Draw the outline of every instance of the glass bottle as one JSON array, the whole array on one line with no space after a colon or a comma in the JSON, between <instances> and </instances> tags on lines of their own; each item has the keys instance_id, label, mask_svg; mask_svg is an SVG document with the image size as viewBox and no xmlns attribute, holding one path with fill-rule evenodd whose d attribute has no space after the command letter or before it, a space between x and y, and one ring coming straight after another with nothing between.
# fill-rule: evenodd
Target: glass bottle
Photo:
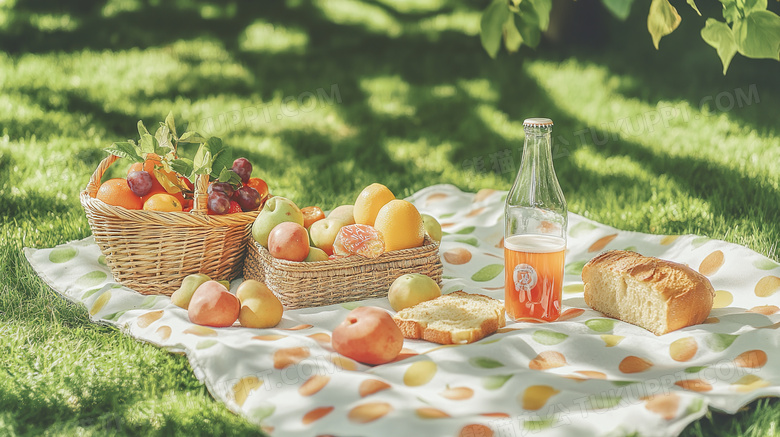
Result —
<instances>
[{"instance_id":1,"label":"glass bottle","mask_svg":"<svg viewBox=\"0 0 780 437\"><path fill-rule=\"evenodd\" d=\"M527 320L554 321L560 316L563 273L566 247L567 205L554 170L551 149L552 120L545 118L531 118L524 121L525 140L521 165L514 183L507 196L505 207L505 232L504 245L505 267L505 305L508 316L517 321Z\"/></svg>"}]
</instances>

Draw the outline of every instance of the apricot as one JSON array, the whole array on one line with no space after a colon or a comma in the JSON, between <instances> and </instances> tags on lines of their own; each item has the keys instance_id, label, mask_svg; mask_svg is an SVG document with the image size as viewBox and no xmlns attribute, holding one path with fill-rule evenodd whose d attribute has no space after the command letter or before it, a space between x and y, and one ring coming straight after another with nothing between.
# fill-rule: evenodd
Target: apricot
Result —
<instances>
[{"instance_id":1,"label":"apricot","mask_svg":"<svg viewBox=\"0 0 780 437\"><path fill-rule=\"evenodd\" d=\"M227 327L232 325L238 319L240 308L239 300L234 294L230 293L226 287L216 281L211 280L203 283L196 289L189 303L188 311L188 315L191 322L199 325L215 327Z\"/></svg>"}]
</instances>

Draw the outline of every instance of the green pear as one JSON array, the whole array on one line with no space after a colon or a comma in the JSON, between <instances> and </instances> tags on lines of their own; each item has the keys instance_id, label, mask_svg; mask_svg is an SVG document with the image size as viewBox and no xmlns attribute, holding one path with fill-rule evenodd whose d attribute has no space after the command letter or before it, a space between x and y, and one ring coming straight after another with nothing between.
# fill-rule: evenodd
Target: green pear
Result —
<instances>
[{"instance_id":1,"label":"green pear","mask_svg":"<svg viewBox=\"0 0 780 437\"><path fill-rule=\"evenodd\" d=\"M198 273L199 274L192 274L185 277L179 289L176 290L171 296L171 302L175 305L185 309L188 309L190 301L196 289L202 284L210 280L210 279L207 275Z\"/></svg>"},{"instance_id":2,"label":"green pear","mask_svg":"<svg viewBox=\"0 0 780 437\"><path fill-rule=\"evenodd\" d=\"M310 247L309 253L304 262L309 262L326 261L330 260L328 256L323 250L316 247Z\"/></svg>"},{"instance_id":3,"label":"green pear","mask_svg":"<svg viewBox=\"0 0 780 437\"><path fill-rule=\"evenodd\" d=\"M441 226L437 220L433 217L427 214L421 214L423 221L425 230L431 239L439 243L441 242L442 236L443 234Z\"/></svg>"}]
</instances>

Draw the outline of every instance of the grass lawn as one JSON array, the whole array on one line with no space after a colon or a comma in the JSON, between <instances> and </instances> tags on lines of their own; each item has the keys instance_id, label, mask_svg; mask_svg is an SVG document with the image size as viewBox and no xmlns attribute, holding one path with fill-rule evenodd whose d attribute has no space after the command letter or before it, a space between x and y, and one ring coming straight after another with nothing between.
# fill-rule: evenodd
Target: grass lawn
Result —
<instances>
[{"instance_id":1,"label":"grass lawn","mask_svg":"<svg viewBox=\"0 0 780 437\"><path fill-rule=\"evenodd\" d=\"M645 27L646 11L637 1L631 18L623 24L608 16L591 27L604 30L604 38L569 37L569 41L490 60L479 45L479 15L484 2L432 0L290 0L286 2L91 0L67 10L57 0L0 2L0 307L0 435L171 435L255 435L261 432L214 400L193 375L186 358L130 339L115 329L90 323L86 310L61 300L34 274L21 253L22 247L47 247L91 235L78 195L111 142L136 137L135 124L141 118L151 127L172 109L180 122L190 122L204 133L221 136L238 154L248 157L276 194L325 209L352 202L361 188L373 182L385 183L399 198L436 183L450 183L470 192L485 188L508 189L515 175L523 140L522 119L542 115L555 120L555 167L571 211L618 228L660 234L695 233L742 244L777 261L780 236L780 62L736 57L724 78L716 53L697 36L705 20L678 1L683 21L681 28L661 41L661 51L655 51ZM778 435L780 402L761 399L735 416L713 413L687 427L684 436ZM715 17L719 5L714 2L704 11Z\"/></svg>"}]
</instances>

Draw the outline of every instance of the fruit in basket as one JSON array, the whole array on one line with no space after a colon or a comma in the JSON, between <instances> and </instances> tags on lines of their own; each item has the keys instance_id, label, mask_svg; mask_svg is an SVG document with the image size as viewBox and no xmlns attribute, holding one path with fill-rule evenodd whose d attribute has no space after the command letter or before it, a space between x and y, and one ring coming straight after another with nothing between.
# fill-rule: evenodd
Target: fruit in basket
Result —
<instances>
[{"instance_id":1,"label":"fruit in basket","mask_svg":"<svg viewBox=\"0 0 780 437\"><path fill-rule=\"evenodd\" d=\"M303 226L303 216L300 210L295 203L288 199L283 197L276 196L269 199L260 211L253 224L252 229L253 238L264 247L268 248L268 236L276 225L285 222L290 222L297 223Z\"/></svg>"},{"instance_id":2,"label":"fruit in basket","mask_svg":"<svg viewBox=\"0 0 780 437\"><path fill-rule=\"evenodd\" d=\"M436 242L440 243L442 238L442 228L439 222L433 217L427 214L420 214L423 220L424 226L425 231L430 238Z\"/></svg>"},{"instance_id":3,"label":"fruit in basket","mask_svg":"<svg viewBox=\"0 0 780 437\"><path fill-rule=\"evenodd\" d=\"M241 179L243 183L247 183L251 176L252 170L252 166L250 162L245 158L242 157L235 160L232 165L232 171L236 173Z\"/></svg>"},{"instance_id":4,"label":"fruit in basket","mask_svg":"<svg viewBox=\"0 0 780 437\"><path fill-rule=\"evenodd\" d=\"M181 192L173 193L168 193L159 183L155 181L155 184L150 192L146 195L141 198L144 203L155 194L169 194L173 196L184 206L185 200L183 195Z\"/></svg>"},{"instance_id":5,"label":"fruit in basket","mask_svg":"<svg viewBox=\"0 0 780 437\"><path fill-rule=\"evenodd\" d=\"M262 201L265 201L269 194L269 189L267 183L263 179L255 177L251 177L245 185L249 186L256 189L260 196Z\"/></svg>"},{"instance_id":6,"label":"fruit in basket","mask_svg":"<svg viewBox=\"0 0 780 437\"><path fill-rule=\"evenodd\" d=\"M380 308L367 306L357 308L351 311L343 322L335 328L332 334L332 346L339 353L347 357L366 364L382 364L390 361L397 357L403 346L404 336L388 312Z\"/></svg>"},{"instance_id":7,"label":"fruit in basket","mask_svg":"<svg viewBox=\"0 0 780 437\"><path fill-rule=\"evenodd\" d=\"M311 241L315 247L319 248L329 255L333 255L333 244L341 228L345 226L343 222L332 220L327 218L313 223L309 229L309 234L311 238Z\"/></svg>"},{"instance_id":8,"label":"fruit in basket","mask_svg":"<svg viewBox=\"0 0 780 437\"><path fill-rule=\"evenodd\" d=\"M207 202L209 213L220 215L227 214L230 209L230 205L231 201L229 196L225 193L220 191L212 191L208 196L208 202Z\"/></svg>"},{"instance_id":9,"label":"fruit in basket","mask_svg":"<svg viewBox=\"0 0 780 437\"><path fill-rule=\"evenodd\" d=\"M283 306L279 300L269 288L264 283L254 280L246 280L238 286L236 294L240 302L240 310L238 320L242 326L252 328L270 328L275 326L281 321L283 314Z\"/></svg>"},{"instance_id":10,"label":"fruit in basket","mask_svg":"<svg viewBox=\"0 0 780 437\"><path fill-rule=\"evenodd\" d=\"M388 294L388 299L392 308L396 311L411 307L425 301L431 300L441 296L441 290L438 284L433 279L426 275L418 273L413 273L400 276L394 280L389 289Z\"/></svg>"},{"instance_id":11,"label":"fruit in basket","mask_svg":"<svg viewBox=\"0 0 780 437\"><path fill-rule=\"evenodd\" d=\"M325 261L329 260L329 255L322 250L316 247L309 247L309 253L303 262L310 262Z\"/></svg>"},{"instance_id":12,"label":"fruit in basket","mask_svg":"<svg viewBox=\"0 0 780 437\"><path fill-rule=\"evenodd\" d=\"M147 195L152 189L154 180L151 174L142 170L140 171L132 171L127 174L127 181L128 185L133 193L140 197Z\"/></svg>"},{"instance_id":13,"label":"fruit in basket","mask_svg":"<svg viewBox=\"0 0 780 437\"><path fill-rule=\"evenodd\" d=\"M108 180L101 184L96 194L96 198L110 205L123 207L127 209L136 210L140 210L143 206L143 202L141 198L132 192L126 180L121 178L115 178Z\"/></svg>"},{"instance_id":14,"label":"fruit in basket","mask_svg":"<svg viewBox=\"0 0 780 437\"><path fill-rule=\"evenodd\" d=\"M304 219L304 227L309 229L311 225L315 222L325 218L325 215L321 208L314 206L309 206L301 209Z\"/></svg>"},{"instance_id":15,"label":"fruit in basket","mask_svg":"<svg viewBox=\"0 0 780 437\"><path fill-rule=\"evenodd\" d=\"M240 305L239 299L234 295L223 285L216 281L210 280L200 285L193 294L188 307L188 315L191 322L200 325L215 327L227 327L232 325L239 317Z\"/></svg>"},{"instance_id":16,"label":"fruit in basket","mask_svg":"<svg viewBox=\"0 0 780 437\"><path fill-rule=\"evenodd\" d=\"M188 275L184 278L181 285L171 296L171 303L182 308L187 309L194 293L199 286L211 279L205 274L198 273Z\"/></svg>"},{"instance_id":17,"label":"fruit in basket","mask_svg":"<svg viewBox=\"0 0 780 437\"><path fill-rule=\"evenodd\" d=\"M354 205L342 205L337 207L327 215L327 218L335 221L339 221L347 225L351 224L355 224L354 211Z\"/></svg>"},{"instance_id":18,"label":"fruit in basket","mask_svg":"<svg viewBox=\"0 0 780 437\"><path fill-rule=\"evenodd\" d=\"M359 255L369 258L378 258L385 250L385 246L382 234L372 226L359 224L343 226L339 231L333 245L333 250L334 254L342 256Z\"/></svg>"},{"instance_id":19,"label":"fruit in basket","mask_svg":"<svg viewBox=\"0 0 780 437\"><path fill-rule=\"evenodd\" d=\"M391 251L417 247L421 246L424 240L425 232L423 220L420 214L414 205L407 201L397 199L389 202L381 208L376 218L375 227L383 235L385 243L385 251Z\"/></svg>"},{"instance_id":20,"label":"fruit in basket","mask_svg":"<svg viewBox=\"0 0 780 437\"><path fill-rule=\"evenodd\" d=\"M243 212L243 211L240 205L235 201L231 200L230 202L230 206L228 212L228 214L239 213Z\"/></svg>"},{"instance_id":21,"label":"fruit in basket","mask_svg":"<svg viewBox=\"0 0 780 437\"><path fill-rule=\"evenodd\" d=\"M152 211L175 212L183 210L183 207L177 198L172 195L165 193L158 193L150 197L144 202L143 209Z\"/></svg>"},{"instance_id":22,"label":"fruit in basket","mask_svg":"<svg viewBox=\"0 0 780 437\"><path fill-rule=\"evenodd\" d=\"M393 193L384 185L378 183L374 183L363 189L356 199L353 212L355 223L373 226L376 218L381 208L389 202L395 199Z\"/></svg>"},{"instance_id":23,"label":"fruit in basket","mask_svg":"<svg viewBox=\"0 0 780 437\"><path fill-rule=\"evenodd\" d=\"M235 190L233 186L229 183L225 182L214 182L208 185L207 194L211 194L212 192L217 191L221 192L230 197L234 194Z\"/></svg>"},{"instance_id":24,"label":"fruit in basket","mask_svg":"<svg viewBox=\"0 0 780 437\"><path fill-rule=\"evenodd\" d=\"M262 204L262 200L258 192L253 188L249 186L243 186L236 191L234 197L241 207L243 211L254 211L258 209Z\"/></svg>"},{"instance_id":25,"label":"fruit in basket","mask_svg":"<svg viewBox=\"0 0 780 437\"><path fill-rule=\"evenodd\" d=\"M270 254L275 258L298 262L302 261L308 256L309 250L309 241L308 234L305 228L300 224L292 222L283 222L274 227L268 237L268 249Z\"/></svg>"}]
</instances>

